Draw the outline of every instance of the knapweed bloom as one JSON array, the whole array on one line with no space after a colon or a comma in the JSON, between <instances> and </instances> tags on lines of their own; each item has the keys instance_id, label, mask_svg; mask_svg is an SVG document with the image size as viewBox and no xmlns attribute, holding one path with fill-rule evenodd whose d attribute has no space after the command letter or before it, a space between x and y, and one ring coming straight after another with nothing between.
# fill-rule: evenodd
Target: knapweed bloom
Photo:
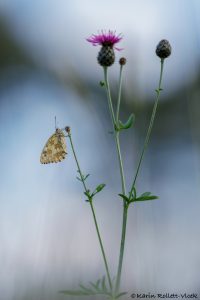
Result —
<instances>
[{"instance_id":1,"label":"knapweed bloom","mask_svg":"<svg viewBox=\"0 0 200 300\"><path fill-rule=\"evenodd\" d=\"M156 48L156 52L157 56L161 58L162 59L164 59L168 57L169 55L170 57L171 51L171 46L168 40L164 39L160 41Z\"/></svg>"},{"instance_id":2,"label":"knapweed bloom","mask_svg":"<svg viewBox=\"0 0 200 300\"><path fill-rule=\"evenodd\" d=\"M94 34L89 38L86 40L91 43L92 43L93 46L97 46L98 45L102 46L100 51L99 51L97 59L99 64L104 67L106 67L110 66L114 63L115 59L115 56L114 49L119 50L121 49L115 47L115 43L116 44L121 41L122 37L122 34L116 35L115 31L113 31L109 30L108 33L101 31L101 33L97 35L94 35Z\"/></svg>"}]
</instances>

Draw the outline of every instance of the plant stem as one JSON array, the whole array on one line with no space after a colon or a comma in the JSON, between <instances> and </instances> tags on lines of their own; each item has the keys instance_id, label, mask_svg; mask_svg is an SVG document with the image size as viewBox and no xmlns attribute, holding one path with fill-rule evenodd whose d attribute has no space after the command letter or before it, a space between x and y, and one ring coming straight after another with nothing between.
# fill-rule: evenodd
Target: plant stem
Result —
<instances>
[{"instance_id":1,"label":"plant stem","mask_svg":"<svg viewBox=\"0 0 200 300\"><path fill-rule=\"evenodd\" d=\"M138 174L145 151L148 145L149 140L153 125L157 108L159 98L161 89L161 85L163 72L163 65L164 61L165 60L161 59L161 68L160 72L159 85L157 91L157 95L152 114L144 145L140 158L136 172L136 174L131 189L130 196L131 196L135 185ZM128 213L128 205L124 203L123 218L122 232L121 241L120 254L119 259L118 270L115 288L115 293L117 293L120 287L121 275L123 260L125 242L126 234L127 217Z\"/></svg>"},{"instance_id":2,"label":"plant stem","mask_svg":"<svg viewBox=\"0 0 200 300\"><path fill-rule=\"evenodd\" d=\"M114 113L111 96L108 78L107 69L105 66L104 71L104 75L106 87L108 102L111 117L113 125L113 128L115 136L117 151L119 164L121 180L122 190L123 195L126 195L126 188L124 172L123 167L123 163L121 155L120 143L119 138L119 131L116 131L116 122L118 123L121 95L122 72L122 67L120 70L119 91L118 94L118 99L116 117L116 121L115 119ZM124 248L125 244L126 230L127 219L128 207L125 201L125 199L123 203L124 205L123 213L122 230L121 238L120 251L119 258L118 269L115 288L115 295L119 289L121 277L121 273L123 261Z\"/></svg>"},{"instance_id":3,"label":"plant stem","mask_svg":"<svg viewBox=\"0 0 200 300\"><path fill-rule=\"evenodd\" d=\"M108 103L109 108L112 122L113 126L113 129L115 137L116 144L118 157L120 171L122 190L122 192L125 196L126 192L126 189L124 172L123 163L121 153L119 138L119 133L120 132L116 131L116 126L117 126L113 108L111 96L109 84L108 78L107 67L104 67L104 76L106 88Z\"/></svg>"},{"instance_id":4,"label":"plant stem","mask_svg":"<svg viewBox=\"0 0 200 300\"><path fill-rule=\"evenodd\" d=\"M127 222L128 210L129 206L124 202L123 213L122 230L121 237L120 252L118 266L117 276L116 278L115 293L117 293L119 291L121 279L121 275L123 262L124 251L126 235L126 228Z\"/></svg>"},{"instance_id":5,"label":"plant stem","mask_svg":"<svg viewBox=\"0 0 200 300\"><path fill-rule=\"evenodd\" d=\"M98 225L94 208L92 198L88 197L88 201L90 204L91 209L94 221L97 234L101 250L103 258L106 271L107 277L111 291L112 291L113 288L111 278L107 261L102 240L99 229ZM74 147L72 139L71 134L72 133L68 132L68 135L70 142L73 154L77 165L78 171L80 175L81 181L83 185L84 189L87 194L88 190L86 186L84 177L79 164L76 153Z\"/></svg>"},{"instance_id":6,"label":"plant stem","mask_svg":"<svg viewBox=\"0 0 200 300\"><path fill-rule=\"evenodd\" d=\"M116 116L116 120L118 123L119 119L119 115L120 107L121 98L122 82L122 73L123 65L120 65L120 70L119 83L118 98L117 105Z\"/></svg>"},{"instance_id":7,"label":"plant stem","mask_svg":"<svg viewBox=\"0 0 200 300\"><path fill-rule=\"evenodd\" d=\"M152 130L157 109L158 103L160 96L160 92L162 91L161 87L163 72L164 63L164 59L161 59L161 64L159 82L158 89L156 89L156 94L157 94L154 105L150 121L146 136L144 144L140 157L136 171L136 172L131 189L130 193L130 197L131 197L133 190L135 186L136 182L139 172L144 155L149 143L150 137Z\"/></svg>"}]
</instances>

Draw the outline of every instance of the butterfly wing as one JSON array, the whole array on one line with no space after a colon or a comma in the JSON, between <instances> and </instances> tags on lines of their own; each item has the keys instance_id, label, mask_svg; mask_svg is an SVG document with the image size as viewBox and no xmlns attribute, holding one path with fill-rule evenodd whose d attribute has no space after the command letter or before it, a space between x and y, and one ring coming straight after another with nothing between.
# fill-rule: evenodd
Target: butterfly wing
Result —
<instances>
[{"instance_id":1,"label":"butterfly wing","mask_svg":"<svg viewBox=\"0 0 200 300\"><path fill-rule=\"evenodd\" d=\"M65 159L66 153L67 155L66 148L66 143L64 134L61 129L56 129L56 131L48 140L43 149L41 154L40 161L42 164L55 163L59 162Z\"/></svg>"}]
</instances>

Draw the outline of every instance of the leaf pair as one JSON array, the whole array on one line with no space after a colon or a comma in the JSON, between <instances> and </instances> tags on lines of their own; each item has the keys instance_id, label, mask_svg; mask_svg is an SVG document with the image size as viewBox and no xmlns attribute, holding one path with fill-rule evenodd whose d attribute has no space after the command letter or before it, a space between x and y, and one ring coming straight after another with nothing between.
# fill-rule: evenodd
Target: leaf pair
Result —
<instances>
[{"instance_id":1,"label":"leaf pair","mask_svg":"<svg viewBox=\"0 0 200 300\"><path fill-rule=\"evenodd\" d=\"M158 197L154 195L151 194L151 192L146 192L142 194L138 197L137 196L136 190L134 187L131 196L129 192L129 196L121 194L118 195L124 200L127 205L128 205L133 202L146 201L151 200L158 199Z\"/></svg>"},{"instance_id":2,"label":"leaf pair","mask_svg":"<svg viewBox=\"0 0 200 300\"><path fill-rule=\"evenodd\" d=\"M159 198L160 197L151 194L151 192L146 192L142 194L140 196L134 200L135 201L141 201L154 200Z\"/></svg>"},{"instance_id":3,"label":"leaf pair","mask_svg":"<svg viewBox=\"0 0 200 300\"><path fill-rule=\"evenodd\" d=\"M122 130L129 129L134 124L135 120L135 115L133 114L131 114L126 122L124 124L123 122L119 120L117 125L116 126L116 131L120 131Z\"/></svg>"},{"instance_id":4,"label":"leaf pair","mask_svg":"<svg viewBox=\"0 0 200 300\"><path fill-rule=\"evenodd\" d=\"M81 172L77 171L80 175L80 177L77 176L76 179L82 182L85 181L86 181L86 180L90 175L91 174L84 175L79 173Z\"/></svg>"},{"instance_id":5,"label":"leaf pair","mask_svg":"<svg viewBox=\"0 0 200 300\"><path fill-rule=\"evenodd\" d=\"M91 194L90 191L91 190L87 190L86 192L83 193L89 198L85 201L91 201L95 195L101 191L102 191L102 190L106 185L102 183L103 184L99 184Z\"/></svg>"}]
</instances>

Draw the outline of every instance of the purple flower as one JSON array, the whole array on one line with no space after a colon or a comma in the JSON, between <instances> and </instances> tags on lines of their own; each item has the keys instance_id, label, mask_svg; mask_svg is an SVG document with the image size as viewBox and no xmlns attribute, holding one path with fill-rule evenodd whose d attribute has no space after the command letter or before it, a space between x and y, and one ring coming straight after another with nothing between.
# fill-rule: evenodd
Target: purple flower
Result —
<instances>
[{"instance_id":1,"label":"purple flower","mask_svg":"<svg viewBox=\"0 0 200 300\"><path fill-rule=\"evenodd\" d=\"M115 44L122 40L122 38L123 38L121 34L117 35L116 35L115 31L113 31L109 30L107 34L103 29L101 32L102 33L97 35L93 34L90 38L85 39L89 42L92 43L93 46L101 45L102 46L107 46L112 48ZM114 49L119 50L123 50L115 47L114 47Z\"/></svg>"}]
</instances>

